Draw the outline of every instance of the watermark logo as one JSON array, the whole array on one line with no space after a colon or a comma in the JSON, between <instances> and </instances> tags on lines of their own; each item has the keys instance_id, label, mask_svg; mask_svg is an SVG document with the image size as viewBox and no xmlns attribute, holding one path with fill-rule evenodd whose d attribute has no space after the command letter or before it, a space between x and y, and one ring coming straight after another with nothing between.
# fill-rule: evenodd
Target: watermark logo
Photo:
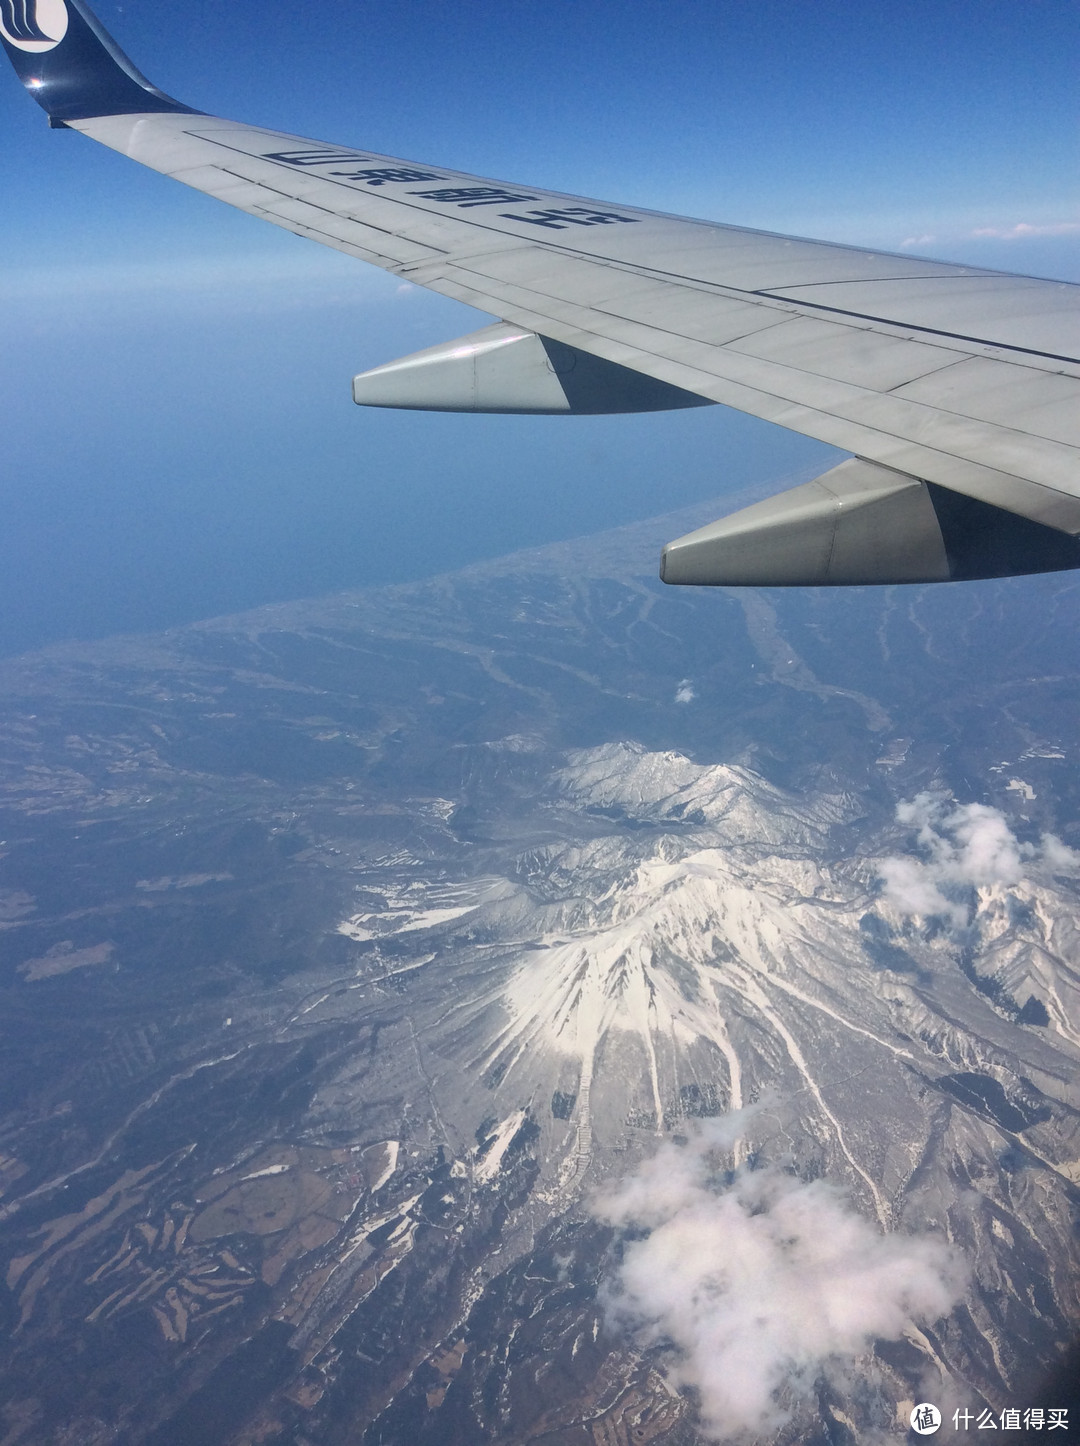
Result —
<instances>
[{"instance_id":1,"label":"watermark logo","mask_svg":"<svg viewBox=\"0 0 1080 1446\"><path fill-rule=\"evenodd\" d=\"M909 1420L911 1429L919 1435L928 1435L937 1432L941 1424L942 1417L938 1408L930 1402L924 1402L914 1406L910 1414Z\"/></svg>"},{"instance_id":2,"label":"watermark logo","mask_svg":"<svg viewBox=\"0 0 1080 1446\"><path fill-rule=\"evenodd\" d=\"M64 38L68 28L69 18L65 0L0 0L0 33L6 42L25 53L42 53L51 50Z\"/></svg>"}]
</instances>

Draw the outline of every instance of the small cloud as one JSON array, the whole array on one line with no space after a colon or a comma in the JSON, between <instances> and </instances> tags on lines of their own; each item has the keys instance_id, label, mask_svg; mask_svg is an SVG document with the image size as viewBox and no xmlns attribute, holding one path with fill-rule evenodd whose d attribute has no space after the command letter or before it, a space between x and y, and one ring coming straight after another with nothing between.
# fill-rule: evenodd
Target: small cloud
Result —
<instances>
[{"instance_id":1,"label":"small cloud","mask_svg":"<svg viewBox=\"0 0 1080 1446\"><path fill-rule=\"evenodd\" d=\"M979 804L968 804L958 808L944 819L943 827L953 833L953 845L944 844L942 858L947 870L952 871L959 882L977 886L994 883L1015 884L1023 877L1021 846L999 810Z\"/></svg>"},{"instance_id":2,"label":"small cloud","mask_svg":"<svg viewBox=\"0 0 1080 1446\"><path fill-rule=\"evenodd\" d=\"M1064 844L1056 835L1047 833L1042 836L1041 845L1042 862L1055 874L1073 873L1080 870L1080 853Z\"/></svg>"},{"instance_id":3,"label":"small cloud","mask_svg":"<svg viewBox=\"0 0 1080 1446\"><path fill-rule=\"evenodd\" d=\"M678 683L674 701L678 704L688 704L695 699L696 695L690 679L683 679Z\"/></svg>"},{"instance_id":4,"label":"small cloud","mask_svg":"<svg viewBox=\"0 0 1080 1446\"><path fill-rule=\"evenodd\" d=\"M925 856L921 859L908 856L882 858L878 863L878 874L884 885L883 898L902 914L949 918L957 928L968 923L968 906L955 898L955 893L994 884L1015 885L1025 876L1025 861L1040 862L1056 872L1072 872L1080 867L1080 855L1049 833L1043 836L1040 847L1018 841L1001 810L979 804L956 805L948 794L925 792L897 806L897 820L917 830L917 841Z\"/></svg>"},{"instance_id":5,"label":"small cloud","mask_svg":"<svg viewBox=\"0 0 1080 1446\"><path fill-rule=\"evenodd\" d=\"M1062 222L1043 224L1033 224L1020 222L1008 227L986 227L974 229L971 233L972 237L1012 240L1038 237L1080 234L1080 222Z\"/></svg>"},{"instance_id":6,"label":"small cloud","mask_svg":"<svg viewBox=\"0 0 1080 1446\"><path fill-rule=\"evenodd\" d=\"M395 291L395 295L402 296L411 294L417 290L415 284L407 282L403 282L396 287Z\"/></svg>"},{"instance_id":7,"label":"small cloud","mask_svg":"<svg viewBox=\"0 0 1080 1446\"><path fill-rule=\"evenodd\" d=\"M916 859L896 857L882 859L879 864L879 876L883 883L885 900L901 914L925 918L948 917L959 928L967 922L967 908L949 900L940 890L929 867Z\"/></svg>"},{"instance_id":8,"label":"small cloud","mask_svg":"<svg viewBox=\"0 0 1080 1446\"><path fill-rule=\"evenodd\" d=\"M905 249L933 244L937 239L934 235L928 234L909 237L900 242L900 249Z\"/></svg>"},{"instance_id":9,"label":"small cloud","mask_svg":"<svg viewBox=\"0 0 1080 1446\"><path fill-rule=\"evenodd\" d=\"M931 1323L950 1311L964 1288L967 1272L961 1258L945 1241L929 1235L885 1234L857 1213L841 1190L822 1179L807 1183L774 1167L726 1172L720 1167L732 1144L732 1117L707 1123L683 1148L666 1143L629 1177L593 1201L593 1213L618 1228L648 1235L626 1241L616 1275L605 1295L610 1321L632 1331L642 1345L669 1344L675 1357L668 1377L674 1384L697 1388L704 1431L715 1439L772 1434L787 1419L777 1394L811 1395L821 1375L848 1367L878 1339L897 1340L916 1322Z\"/></svg>"}]
</instances>

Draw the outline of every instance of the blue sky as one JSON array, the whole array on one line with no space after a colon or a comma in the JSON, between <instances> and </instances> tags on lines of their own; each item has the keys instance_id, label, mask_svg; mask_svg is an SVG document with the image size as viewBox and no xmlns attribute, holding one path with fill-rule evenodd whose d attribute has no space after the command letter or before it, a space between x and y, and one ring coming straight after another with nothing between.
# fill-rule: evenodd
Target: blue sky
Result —
<instances>
[{"instance_id":1,"label":"blue sky","mask_svg":"<svg viewBox=\"0 0 1080 1446\"><path fill-rule=\"evenodd\" d=\"M166 625L266 601L425 575L469 560L658 513L832 459L827 448L718 408L646 417L586 419L444 417L362 411L348 400L352 372L483 325L487 318L242 215L65 132L52 132L12 75L0 75L4 268L0 283L4 525L0 538L0 653L59 639ZM99 17L155 83L209 112L503 178L738 223L1080 280L1076 57L1080 50L1080 7L1055 0L866 4L589 3L476 0L467 7L417 0L392 6L330 0L317 7L234 0L100 0Z\"/></svg>"}]
</instances>

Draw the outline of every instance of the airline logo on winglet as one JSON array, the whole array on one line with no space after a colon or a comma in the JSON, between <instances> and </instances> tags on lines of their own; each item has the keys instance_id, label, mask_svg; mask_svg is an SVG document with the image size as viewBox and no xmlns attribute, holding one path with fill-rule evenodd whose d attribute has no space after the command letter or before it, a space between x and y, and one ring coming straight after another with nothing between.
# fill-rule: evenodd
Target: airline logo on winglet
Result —
<instances>
[{"instance_id":1,"label":"airline logo on winglet","mask_svg":"<svg viewBox=\"0 0 1080 1446\"><path fill-rule=\"evenodd\" d=\"M69 21L65 0L0 0L0 33L9 44L24 52L39 53L51 50L65 37Z\"/></svg>"}]
</instances>

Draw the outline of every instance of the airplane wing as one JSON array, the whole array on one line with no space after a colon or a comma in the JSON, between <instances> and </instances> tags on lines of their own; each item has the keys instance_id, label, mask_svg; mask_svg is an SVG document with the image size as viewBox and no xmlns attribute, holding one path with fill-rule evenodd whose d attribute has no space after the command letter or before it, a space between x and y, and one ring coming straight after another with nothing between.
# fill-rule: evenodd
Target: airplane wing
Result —
<instances>
[{"instance_id":1,"label":"airplane wing","mask_svg":"<svg viewBox=\"0 0 1080 1446\"><path fill-rule=\"evenodd\" d=\"M783 585L934 581L1080 567L1080 287L689 219L517 185L214 118L173 100L141 76L81 0L0 0L0 36L20 78L51 120L239 208L496 316L495 326L357 376L353 396L361 404L449 410L569 413L624 412L715 403L731 406L852 452L853 458L818 479L668 544L660 571L666 582Z\"/></svg>"}]
</instances>

